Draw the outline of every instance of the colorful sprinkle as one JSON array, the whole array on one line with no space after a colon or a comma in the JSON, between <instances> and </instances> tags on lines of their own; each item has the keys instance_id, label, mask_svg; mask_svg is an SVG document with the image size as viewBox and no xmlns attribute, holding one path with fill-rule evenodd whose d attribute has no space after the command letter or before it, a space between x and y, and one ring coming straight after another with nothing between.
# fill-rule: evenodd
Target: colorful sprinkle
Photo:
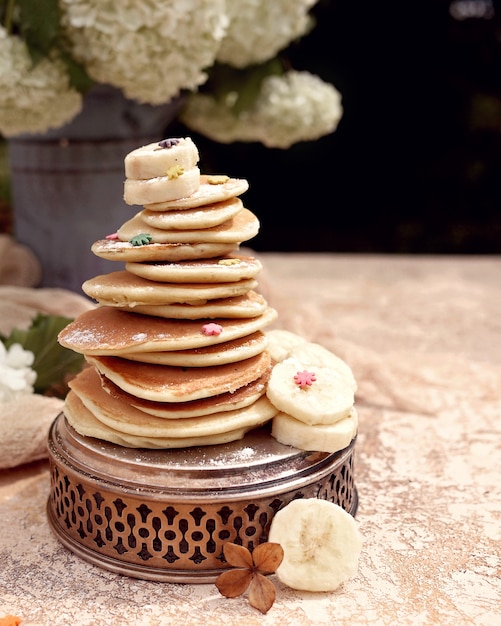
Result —
<instances>
[{"instance_id":1,"label":"colorful sprinkle","mask_svg":"<svg viewBox=\"0 0 501 626\"><path fill-rule=\"evenodd\" d=\"M229 181L230 180L228 176L224 175L211 175L206 178L208 184L215 185L223 184Z\"/></svg>"},{"instance_id":2,"label":"colorful sprinkle","mask_svg":"<svg viewBox=\"0 0 501 626\"><path fill-rule=\"evenodd\" d=\"M118 233L116 232L111 234L110 234L106 236L106 239L109 240L118 240L119 238Z\"/></svg>"},{"instance_id":3,"label":"colorful sprinkle","mask_svg":"<svg viewBox=\"0 0 501 626\"><path fill-rule=\"evenodd\" d=\"M202 329L204 334L209 336L212 335L220 335L223 330L222 326L216 323L208 323L203 325Z\"/></svg>"},{"instance_id":4,"label":"colorful sprinkle","mask_svg":"<svg viewBox=\"0 0 501 626\"><path fill-rule=\"evenodd\" d=\"M169 139L165 139L159 142L158 145L162 148L163 148L167 149L177 145L178 144L180 140L175 138L171 138Z\"/></svg>"},{"instance_id":5,"label":"colorful sprinkle","mask_svg":"<svg viewBox=\"0 0 501 626\"><path fill-rule=\"evenodd\" d=\"M184 168L177 164L172 166L167 170L166 175L169 179L175 179L179 178L183 173L184 175Z\"/></svg>"},{"instance_id":6,"label":"colorful sprinkle","mask_svg":"<svg viewBox=\"0 0 501 626\"><path fill-rule=\"evenodd\" d=\"M316 381L316 374L308 371L304 370L301 372L298 371L294 378L294 382L303 389L307 387L312 385L312 383Z\"/></svg>"},{"instance_id":7,"label":"colorful sprinkle","mask_svg":"<svg viewBox=\"0 0 501 626\"><path fill-rule=\"evenodd\" d=\"M133 237L128 241L134 246L138 246L147 245L151 242L152 238L151 234L145 233L141 233Z\"/></svg>"}]
</instances>

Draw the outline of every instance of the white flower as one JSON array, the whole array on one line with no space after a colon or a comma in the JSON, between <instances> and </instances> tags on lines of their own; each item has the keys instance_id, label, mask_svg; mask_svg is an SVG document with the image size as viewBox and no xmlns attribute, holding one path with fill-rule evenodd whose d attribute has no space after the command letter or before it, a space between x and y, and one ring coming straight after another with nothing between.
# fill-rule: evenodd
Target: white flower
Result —
<instances>
[{"instance_id":1,"label":"white flower","mask_svg":"<svg viewBox=\"0 0 501 626\"><path fill-rule=\"evenodd\" d=\"M30 394L34 391L33 386L36 380L37 374L30 366L34 363L34 354L30 351L26 350L19 344L12 344L7 351L4 344L0 341L0 403L14 400L20 396Z\"/></svg>"},{"instance_id":2,"label":"white flower","mask_svg":"<svg viewBox=\"0 0 501 626\"><path fill-rule=\"evenodd\" d=\"M230 20L228 31L217 54L217 61L241 68L253 64L258 64L270 59L294 40L303 35L310 25L308 11L318 0L232 0L227 2L227 10Z\"/></svg>"},{"instance_id":3,"label":"white flower","mask_svg":"<svg viewBox=\"0 0 501 626\"><path fill-rule=\"evenodd\" d=\"M26 45L19 37L8 35L5 29L0 26L0 133L7 137L22 133L37 133L44 132L49 128L56 128L71 120L82 108L82 97L75 89L71 88L64 64L58 58L45 58L33 65Z\"/></svg>"},{"instance_id":4,"label":"white flower","mask_svg":"<svg viewBox=\"0 0 501 626\"><path fill-rule=\"evenodd\" d=\"M184 89L192 90L205 82L207 77L204 70L212 65L228 24L228 19L225 12L226 0L167 0L108 0L60 0L63 16L63 24L71 43L73 56L83 65L91 78L98 82L107 83L122 89L126 97L151 104L164 104Z\"/></svg>"},{"instance_id":5,"label":"white flower","mask_svg":"<svg viewBox=\"0 0 501 626\"><path fill-rule=\"evenodd\" d=\"M182 120L190 128L218 142L229 143L236 141L252 142L259 141L268 147L287 148L299 141L314 140L335 130L342 115L341 97L338 91L330 84L307 72L290 71L281 76L272 75L264 79L260 93L252 108L237 114L231 108L233 94L228 94L226 103L216 100L213 96L201 93L191 95L182 114Z\"/></svg>"}]
</instances>

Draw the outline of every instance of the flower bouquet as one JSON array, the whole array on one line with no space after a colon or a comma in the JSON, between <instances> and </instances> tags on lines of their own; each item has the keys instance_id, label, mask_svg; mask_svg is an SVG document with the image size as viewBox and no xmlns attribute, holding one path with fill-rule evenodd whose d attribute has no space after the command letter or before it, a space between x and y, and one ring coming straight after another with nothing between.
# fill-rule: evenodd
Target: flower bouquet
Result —
<instances>
[{"instance_id":1,"label":"flower bouquet","mask_svg":"<svg viewBox=\"0 0 501 626\"><path fill-rule=\"evenodd\" d=\"M0 133L8 138L27 133L41 134L69 123L81 111L84 94L95 84L110 85L121 90L126 98L151 105L165 104L179 96L184 96L178 119L189 128L218 142L260 142L269 147L287 148L296 142L316 139L334 131L342 115L341 96L334 86L311 73L290 68L282 57L284 49L315 27L310 12L316 0L211 0L186 0L181 3L174 0L112 0L106 3L98 0L4 0L0 6Z\"/></svg>"}]
</instances>

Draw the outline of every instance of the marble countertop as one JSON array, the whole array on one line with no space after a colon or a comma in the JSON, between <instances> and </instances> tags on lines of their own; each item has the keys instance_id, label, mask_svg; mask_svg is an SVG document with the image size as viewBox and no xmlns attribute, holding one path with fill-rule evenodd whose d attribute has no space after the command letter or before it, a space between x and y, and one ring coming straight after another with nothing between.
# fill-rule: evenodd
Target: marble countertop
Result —
<instances>
[{"instance_id":1,"label":"marble countertop","mask_svg":"<svg viewBox=\"0 0 501 626\"><path fill-rule=\"evenodd\" d=\"M360 420L354 476L360 498L357 521L365 542L357 576L333 593L301 593L277 583L277 600L265 617L249 605L245 597L225 600L212 584L192 585L145 581L114 574L87 563L63 547L53 535L46 521L45 507L49 488L48 463L44 460L0 472L0 618L9 613L21 617L21 626L68 624L75 626L197 624L226 625L241 624L320 625L324 624L369 625L495 625L501 618L501 257L424 257L261 253L264 268L260 282L261 290L280 315L276 326L297 332L328 347L351 364L359 385L356 401Z\"/></svg>"}]
</instances>

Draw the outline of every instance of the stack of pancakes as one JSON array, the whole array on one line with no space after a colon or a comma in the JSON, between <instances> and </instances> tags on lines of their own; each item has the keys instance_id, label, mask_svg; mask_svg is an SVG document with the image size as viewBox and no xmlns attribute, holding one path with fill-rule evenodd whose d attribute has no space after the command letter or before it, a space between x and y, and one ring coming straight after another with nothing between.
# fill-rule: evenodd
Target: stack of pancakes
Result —
<instances>
[{"instance_id":1,"label":"stack of pancakes","mask_svg":"<svg viewBox=\"0 0 501 626\"><path fill-rule=\"evenodd\" d=\"M239 196L248 188L247 180L199 174L197 148L189 138L166 140L134 150L125 158L124 200L131 205L142 205L142 209L113 235L94 243L91 250L100 257L125 263L126 268L87 280L81 287L99 306L79 316L58 335L62 345L84 355L89 365L71 383L64 411L69 422L79 433L131 447L171 448L222 443L241 438L249 430L270 421L278 412L265 395L272 364L264 328L276 319L277 314L255 290L261 265L256 258L239 254L240 244L256 235L260 225L255 215L245 208Z\"/></svg>"}]
</instances>

